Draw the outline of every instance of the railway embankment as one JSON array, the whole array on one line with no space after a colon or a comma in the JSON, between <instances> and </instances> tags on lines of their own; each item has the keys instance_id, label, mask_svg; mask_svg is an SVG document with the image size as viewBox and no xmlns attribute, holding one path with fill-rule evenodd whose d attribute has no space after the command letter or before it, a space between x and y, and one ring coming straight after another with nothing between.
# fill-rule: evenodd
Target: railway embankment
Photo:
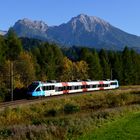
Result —
<instances>
[{"instance_id":1,"label":"railway embankment","mask_svg":"<svg viewBox=\"0 0 140 140\"><path fill-rule=\"evenodd\" d=\"M11 107L7 106L2 110L0 112L0 139L9 139L13 140L18 139L35 139L46 140L46 139L50 140L55 139L59 140L59 139L63 140L68 139L76 139L83 135L84 135L90 132L94 132L95 129L102 127L106 123L115 121L116 119L124 117L131 113L140 112L140 92L139 87L132 88L125 87L115 90L110 90L92 93L85 94L67 95L58 97L35 100L34 102L27 104L29 103L23 104L25 103L18 104Z\"/></svg>"}]
</instances>

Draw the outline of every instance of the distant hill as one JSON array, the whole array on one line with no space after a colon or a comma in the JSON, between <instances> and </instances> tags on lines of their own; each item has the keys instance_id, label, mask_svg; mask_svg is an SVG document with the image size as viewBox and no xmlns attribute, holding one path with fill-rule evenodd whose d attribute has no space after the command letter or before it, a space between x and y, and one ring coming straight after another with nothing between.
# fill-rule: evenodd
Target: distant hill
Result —
<instances>
[{"instance_id":1,"label":"distant hill","mask_svg":"<svg viewBox=\"0 0 140 140\"><path fill-rule=\"evenodd\" d=\"M81 46L100 49L101 48L105 48L109 50L121 50L126 46L134 48L137 50L140 50L140 37L138 36L127 33L113 26L109 23L105 21L104 20L94 16L90 16L83 14L81 14L76 17L74 17L69 21L66 23L62 24L58 26L49 26L45 23L42 21L32 21L28 19L18 20L13 27L17 34L21 37L25 37L34 38L47 41L55 42L64 46L73 46L73 45L77 46Z\"/></svg>"},{"instance_id":2,"label":"distant hill","mask_svg":"<svg viewBox=\"0 0 140 140\"><path fill-rule=\"evenodd\" d=\"M5 31L0 30L0 35L4 35L8 32Z\"/></svg>"}]
</instances>

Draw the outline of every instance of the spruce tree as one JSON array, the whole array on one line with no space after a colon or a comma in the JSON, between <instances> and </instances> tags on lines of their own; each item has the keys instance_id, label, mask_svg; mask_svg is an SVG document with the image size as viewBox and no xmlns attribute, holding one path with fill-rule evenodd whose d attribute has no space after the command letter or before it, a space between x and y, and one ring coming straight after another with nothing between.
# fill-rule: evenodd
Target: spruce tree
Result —
<instances>
[{"instance_id":1,"label":"spruce tree","mask_svg":"<svg viewBox=\"0 0 140 140\"><path fill-rule=\"evenodd\" d=\"M125 47L122 53L123 67L123 84L127 84L128 85L133 84L132 80L133 78L133 64L132 60L131 53L128 48L129 47Z\"/></svg>"},{"instance_id":2,"label":"spruce tree","mask_svg":"<svg viewBox=\"0 0 140 140\"><path fill-rule=\"evenodd\" d=\"M103 75L103 79L110 79L111 77L111 70L108 57L107 52L103 49L101 49L99 53L100 61L101 66L102 66Z\"/></svg>"}]
</instances>

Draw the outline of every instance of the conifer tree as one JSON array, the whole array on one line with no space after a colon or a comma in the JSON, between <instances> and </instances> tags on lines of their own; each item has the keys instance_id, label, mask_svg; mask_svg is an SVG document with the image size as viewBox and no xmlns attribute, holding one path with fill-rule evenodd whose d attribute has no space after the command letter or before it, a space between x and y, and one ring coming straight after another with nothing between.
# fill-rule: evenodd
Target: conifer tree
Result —
<instances>
[{"instance_id":1,"label":"conifer tree","mask_svg":"<svg viewBox=\"0 0 140 140\"><path fill-rule=\"evenodd\" d=\"M0 65L1 67L4 62L6 58L4 57L6 57L6 53L7 47L5 43L5 39L1 36L0 37Z\"/></svg>"},{"instance_id":2,"label":"conifer tree","mask_svg":"<svg viewBox=\"0 0 140 140\"><path fill-rule=\"evenodd\" d=\"M19 40L13 29L11 28L10 28L7 35L7 44L8 48L7 53L7 58L12 61L16 60L20 54L20 53L22 50L22 45L20 39Z\"/></svg>"},{"instance_id":3,"label":"conifer tree","mask_svg":"<svg viewBox=\"0 0 140 140\"><path fill-rule=\"evenodd\" d=\"M107 52L103 49L101 49L99 53L100 61L101 66L102 66L103 75L103 79L110 79L111 77L111 70L108 57Z\"/></svg>"},{"instance_id":4,"label":"conifer tree","mask_svg":"<svg viewBox=\"0 0 140 140\"><path fill-rule=\"evenodd\" d=\"M125 47L122 53L123 65L123 84L125 84L129 85L133 83L132 81L133 77L133 64L131 54L128 48L126 47Z\"/></svg>"}]
</instances>

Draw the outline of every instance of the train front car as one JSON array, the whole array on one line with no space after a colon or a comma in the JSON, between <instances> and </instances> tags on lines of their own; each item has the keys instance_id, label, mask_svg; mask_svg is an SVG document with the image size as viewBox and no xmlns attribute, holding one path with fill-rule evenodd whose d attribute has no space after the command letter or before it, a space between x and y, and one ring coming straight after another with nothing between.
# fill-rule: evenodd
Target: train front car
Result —
<instances>
[{"instance_id":1,"label":"train front car","mask_svg":"<svg viewBox=\"0 0 140 140\"><path fill-rule=\"evenodd\" d=\"M27 92L27 97L33 97L44 96L44 92L41 87L42 87L42 82L38 81L33 82L30 86L29 84Z\"/></svg>"},{"instance_id":2,"label":"train front car","mask_svg":"<svg viewBox=\"0 0 140 140\"><path fill-rule=\"evenodd\" d=\"M120 87L119 86L118 80L112 80L111 79L110 84L111 89L115 89Z\"/></svg>"}]
</instances>

